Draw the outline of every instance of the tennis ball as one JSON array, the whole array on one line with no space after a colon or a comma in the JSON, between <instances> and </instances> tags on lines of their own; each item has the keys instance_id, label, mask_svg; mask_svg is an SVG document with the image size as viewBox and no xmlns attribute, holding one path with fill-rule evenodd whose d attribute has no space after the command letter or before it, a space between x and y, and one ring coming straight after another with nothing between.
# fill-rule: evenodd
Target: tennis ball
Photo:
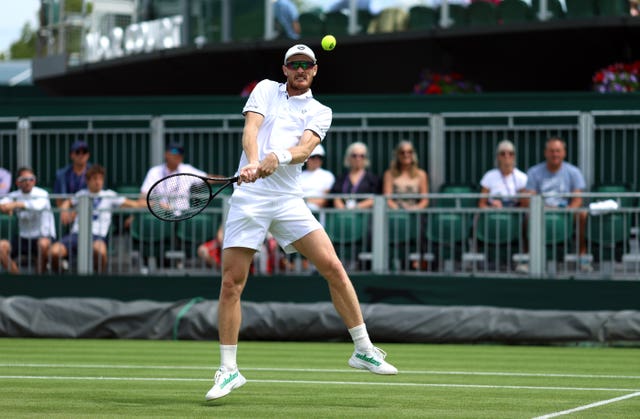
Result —
<instances>
[{"instance_id":1,"label":"tennis ball","mask_svg":"<svg viewBox=\"0 0 640 419\"><path fill-rule=\"evenodd\" d=\"M327 51L330 51L334 49L336 45L336 38L332 35L327 35L322 38L321 44L323 49Z\"/></svg>"}]
</instances>

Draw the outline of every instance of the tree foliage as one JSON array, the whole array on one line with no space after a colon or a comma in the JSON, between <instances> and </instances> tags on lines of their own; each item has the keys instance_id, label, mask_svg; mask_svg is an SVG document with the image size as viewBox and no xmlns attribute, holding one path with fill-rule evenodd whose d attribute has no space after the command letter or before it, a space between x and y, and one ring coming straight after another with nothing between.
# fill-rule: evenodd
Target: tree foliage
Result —
<instances>
[{"instance_id":1,"label":"tree foliage","mask_svg":"<svg viewBox=\"0 0 640 419\"><path fill-rule=\"evenodd\" d=\"M36 32L31 27L30 23L26 22L22 28L20 38L10 45L10 49L9 51L11 59L30 59L36 56Z\"/></svg>"}]
</instances>

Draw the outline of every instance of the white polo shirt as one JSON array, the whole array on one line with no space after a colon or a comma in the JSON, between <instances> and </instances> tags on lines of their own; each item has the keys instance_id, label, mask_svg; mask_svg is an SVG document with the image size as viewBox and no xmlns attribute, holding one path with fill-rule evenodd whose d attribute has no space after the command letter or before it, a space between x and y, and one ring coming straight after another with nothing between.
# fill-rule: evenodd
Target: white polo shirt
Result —
<instances>
[{"instance_id":1,"label":"white polo shirt","mask_svg":"<svg viewBox=\"0 0 640 419\"><path fill-rule=\"evenodd\" d=\"M105 238L108 234L112 216L112 209L120 207L124 202L126 198L117 195L116 191L110 190L102 190L93 196L87 189L81 189L71 199L72 206L77 206L81 196L91 195L92 210L92 234ZM71 232L77 234L79 231L78 217L75 218Z\"/></svg>"},{"instance_id":2,"label":"white polo shirt","mask_svg":"<svg viewBox=\"0 0 640 419\"><path fill-rule=\"evenodd\" d=\"M170 171L166 164L157 165L149 169L141 187L141 193L146 194L156 182L165 177L173 174L182 173L189 173L206 177L207 173L200 170L189 164L181 163L175 171Z\"/></svg>"},{"instance_id":3,"label":"white polo shirt","mask_svg":"<svg viewBox=\"0 0 640 419\"><path fill-rule=\"evenodd\" d=\"M262 160L273 151L287 149L297 145L304 131L309 130L315 132L323 141L331 124L332 118L332 110L314 99L311 90L302 95L289 97L286 90L286 84L264 79L258 83L252 92L243 109L243 115L247 112L254 112L263 115L264 119L257 136L258 150L258 159ZM258 194L283 194L303 197L303 192L297 180L304 164L300 163L279 166L275 172L267 178L259 179L254 183L244 183L238 187L244 190L252 191ZM238 168L243 167L249 163L245 153L243 151Z\"/></svg>"},{"instance_id":4,"label":"white polo shirt","mask_svg":"<svg viewBox=\"0 0 640 419\"><path fill-rule=\"evenodd\" d=\"M19 235L23 238L32 239L42 237L48 237L55 238L56 234L54 217L51 211L51 206L48 192L41 188L34 186L30 193L26 194L19 190L12 191L6 196L0 200L1 204L13 202L17 201L25 203L25 209L20 209L14 212L18 219Z\"/></svg>"}]
</instances>

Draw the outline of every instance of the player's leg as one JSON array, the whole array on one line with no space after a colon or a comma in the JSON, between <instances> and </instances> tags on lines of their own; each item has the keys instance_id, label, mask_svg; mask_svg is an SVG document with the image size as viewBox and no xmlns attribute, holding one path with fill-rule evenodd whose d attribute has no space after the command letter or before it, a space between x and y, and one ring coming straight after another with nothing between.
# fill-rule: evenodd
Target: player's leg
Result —
<instances>
[{"instance_id":1,"label":"player's leg","mask_svg":"<svg viewBox=\"0 0 640 419\"><path fill-rule=\"evenodd\" d=\"M241 322L241 295L247 280L250 266L255 250L241 247L231 247L223 250L222 265L222 281L218 305L218 323L221 365L214 377L214 384L205 396L206 400L213 400L229 394L232 390L240 387L245 384L246 380L238 370L236 358L238 338Z\"/></svg>"},{"instance_id":2,"label":"player's leg","mask_svg":"<svg viewBox=\"0 0 640 419\"><path fill-rule=\"evenodd\" d=\"M360 306L356 292L346 272L335 251L334 247L324 229L320 228L313 231L293 243L294 247L314 264L322 276L327 280L333 304L343 320L354 342L355 348L354 352L349 360L349 365L355 368L368 370L378 374L397 374L397 369L385 361L386 353L373 345L370 339L364 323Z\"/></svg>"}]
</instances>

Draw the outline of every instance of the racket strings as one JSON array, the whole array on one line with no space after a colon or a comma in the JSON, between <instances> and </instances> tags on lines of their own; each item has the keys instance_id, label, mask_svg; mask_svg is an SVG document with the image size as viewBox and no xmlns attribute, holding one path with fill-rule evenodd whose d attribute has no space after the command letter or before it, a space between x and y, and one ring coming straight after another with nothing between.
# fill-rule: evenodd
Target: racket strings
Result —
<instances>
[{"instance_id":1,"label":"racket strings","mask_svg":"<svg viewBox=\"0 0 640 419\"><path fill-rule=\"evenodd\" d=\"M195 176L174 176L166 178L153 187L149 193L148 202L150 210L158 217L165 220L180 220L188 218L199 212L208 205L211 194L210 186L203 180Z\"/></svg>"}]
</instances>

